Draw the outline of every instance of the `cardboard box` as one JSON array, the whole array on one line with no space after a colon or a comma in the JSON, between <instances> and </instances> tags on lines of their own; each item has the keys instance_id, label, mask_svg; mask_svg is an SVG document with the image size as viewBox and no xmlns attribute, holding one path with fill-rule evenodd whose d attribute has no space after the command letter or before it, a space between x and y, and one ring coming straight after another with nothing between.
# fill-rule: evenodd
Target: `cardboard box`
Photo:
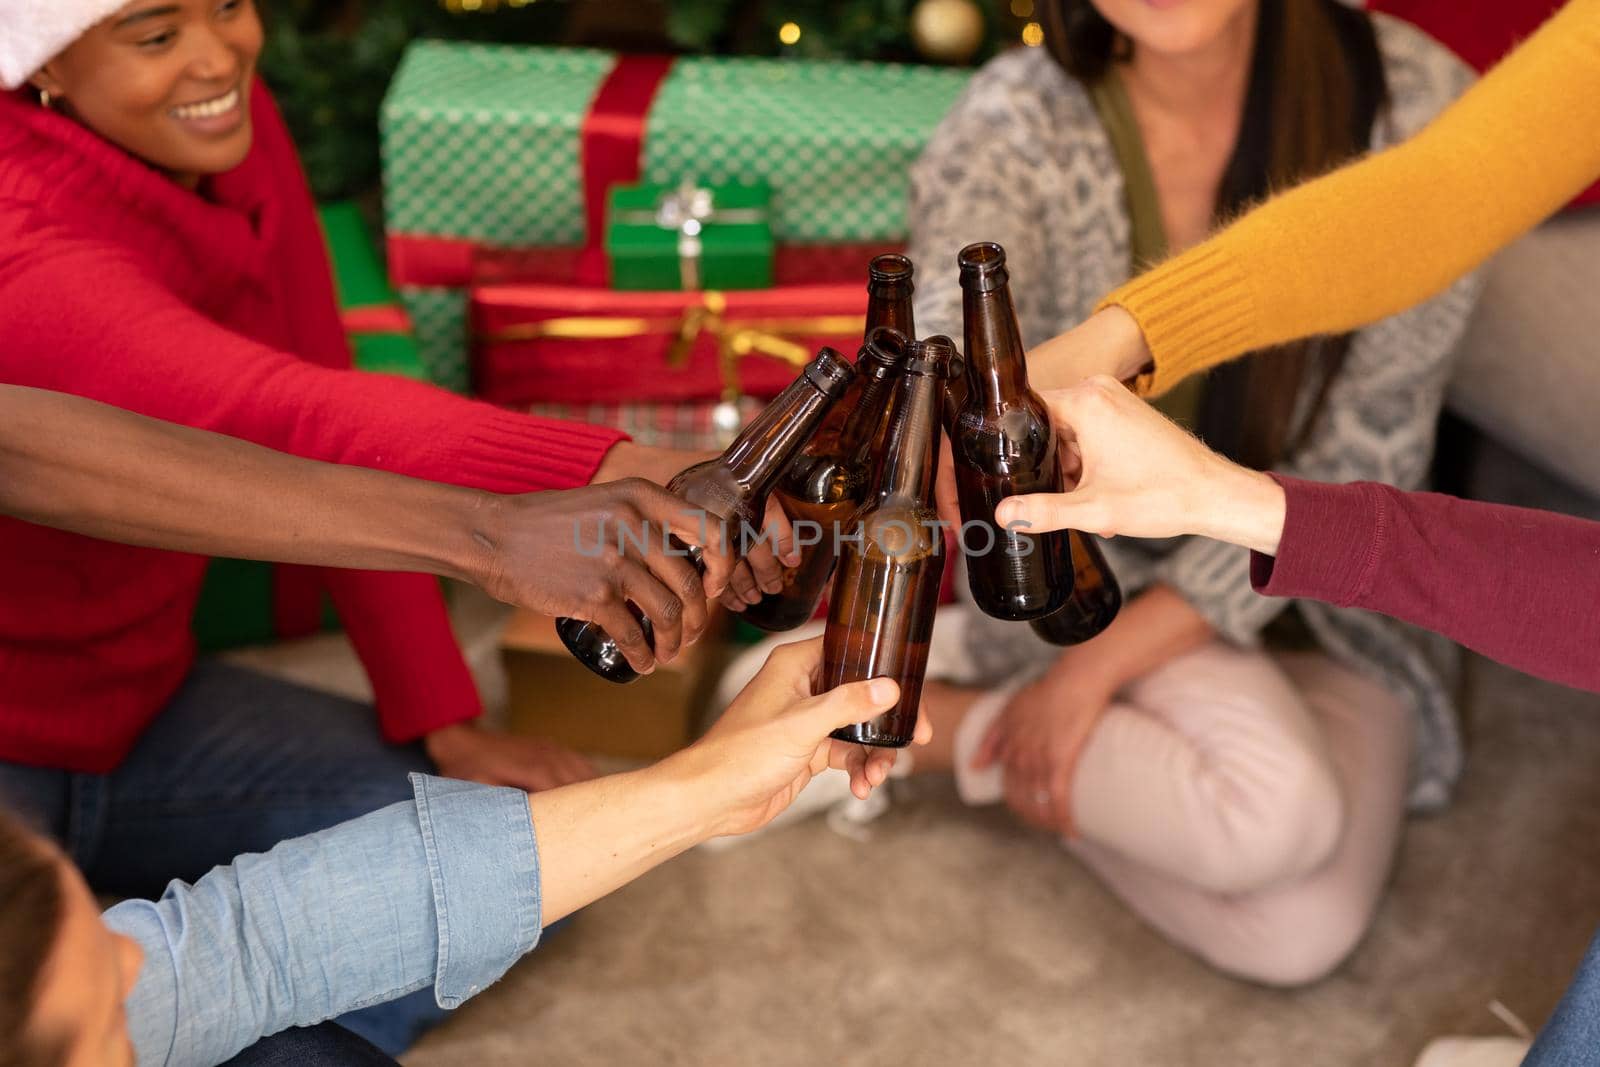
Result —
<instances>
[{"instance_id":1,"label":"cardboard box","mask_svg":"<svg viewBox=\"0 0 1600 1067\"><path fill-rule=\"evenodd\" d=\"M634 759L657 760L686 746L701 732L715 687L731 653L723 639L727 618L715 608L712 623L698 642L683 651L675 661L630 685L617 685L595 675L571 656L556 634L552 617L518 611L503 635L501 647L509 680L508 725L513 732L543 736L588 754Z\"/></svg>"}]
</instances>

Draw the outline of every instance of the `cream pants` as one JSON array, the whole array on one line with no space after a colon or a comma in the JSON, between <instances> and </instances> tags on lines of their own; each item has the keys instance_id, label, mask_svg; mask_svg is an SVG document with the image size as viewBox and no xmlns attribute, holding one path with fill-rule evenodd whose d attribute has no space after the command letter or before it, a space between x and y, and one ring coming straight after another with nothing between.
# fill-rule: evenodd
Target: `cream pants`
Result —
<instances>
[{"instance_id":1,"label":"cream pants","mask_svg":"<svg viewBox=\"0 0 1600 1067\"><path fill-rule=\"evenodd\" d=\"M1160 933L1227 973L1272 985L1291 986L1312 982L1334 969L1361 940L1386 880L1403 821L1412 728L1410 716L1395 695L1317 652L1274 655L1214 642L1165 665L1127 688L1105 713L1083 751L1072 790L1078 837L1065 843L1122 899ZM1001 770L972 771L970 758L1014 689L991 692L970 710L954 740L958 789L969 803L997 802L1002 792Z\"/></svg>"}]
</instances>

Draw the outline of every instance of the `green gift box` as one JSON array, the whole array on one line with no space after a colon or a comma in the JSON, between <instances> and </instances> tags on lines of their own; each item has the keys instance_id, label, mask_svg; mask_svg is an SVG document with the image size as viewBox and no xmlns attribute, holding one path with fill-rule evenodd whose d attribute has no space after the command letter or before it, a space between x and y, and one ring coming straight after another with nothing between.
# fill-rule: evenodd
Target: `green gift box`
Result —
<instances>
[{"instance_id":1,"label":"green gift box","mask_svg":"<svg viewBox=\"0 0 1600 1067\"><path fill-rule=\"evenodd\" d=\"M773 189L773 235L779 243L819 244L905 241L908 235L907 208L910 169L941 119L967 83L971 71L914 65L745 57L698 57L678 60L662 84L651 109L644 142L641 178L646 182L672 182L687 174L706 184L764 181Z\"/></svg>"},{"instance_id":2,"label":"green gift box","mask_svg":"<svg viewBox=\"0 0 1600 1067\"><path fill-rule=\"evenodd\" d=\"M772 190L772 232L779 243L904 241L909 168L969 78L971 71L914 65L749 57L682 57L675 61L644 109L639 181L671 185L687 176L706 186L765 183ZM382 128L386 221L390 233L460 238L502 247L581 244L585 238L581 129L603 84L619 65L616 54L591 49L477 44L423 39L410 44L382 106Z\"/></svg>"},{"instance_id":3,"label":"green gift box","mask_svg":"<svg viewBox=\"0 0 1600 1067\"><path fill-rule=\"evenodd\" d=\"M609 190L605 247L611 288L622 290L762 289L772 287L774 244L770 222L770 190L764 185L731 184L711 187L686 182L673 186L651 184L614 186Z\"/></svg>"},{"instance_id":4,"label":"green gift box","mask_svg":"<svg viewBox=\"0 0 1600 1067\"><path fill-rule=\"evenodd\" d=\"M936 126L966 84L971 71L928 66L754 57L679 57L645 95L628 121L591 122L610 90L629 80L630 66L662 60L580 48L530 47L423 40L411 43L385 98L382 114L385 210L391 275L410 313L425 363L436 381L462 388L467 382L464 291L472 282L473 253L479 249L595 249L603 275L588 284L604 284L601 233L590 233L585 210L593 210L593 154L585 151L585 133L631 125L640 135L630 174L614 181L674 186L686 177L707 188L764 184L771 190L771 236L778 246L899 243L906 239L909 171Z\"/></svg>"},{"instance_id":5,"label":"green gift box","mask_svg":"<svg viewBox=\"0 0 1600 1067\"><path fill-rule=\"evenodd\" d=\"M410 321L394 289L390 284L371 231L354 201L323 204L319 215L334 276L336 296L350 342L354 367L365 371L394 374L420 380L428 379Z\"/></svg>"}]
</instances>

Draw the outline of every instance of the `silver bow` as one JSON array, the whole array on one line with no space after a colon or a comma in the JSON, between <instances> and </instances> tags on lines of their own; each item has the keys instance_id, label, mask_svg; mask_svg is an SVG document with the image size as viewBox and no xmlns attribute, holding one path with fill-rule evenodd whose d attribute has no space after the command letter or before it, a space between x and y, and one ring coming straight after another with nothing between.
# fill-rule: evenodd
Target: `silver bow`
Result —
<instances>
[{"instance_id":1,"label":"silver bow","mask_svg":"<svg viewBox=\"0 0 1600 1067\"><path fill-rule=\"evenodd\" d=\"M764 222L768 213L759 209L717 210L712 189L699 186L691 179L685 179L676 189L663 195L654 212L632 211L619 213L619 221L631 224L653 223L663 229L676 231L681 284L683 289L691 291L703 289L700 266L703 251L702 234L705 226L710 223L747 224Z\"/></svg>"},{"instance_id":2,"label":"silver bow","mask_svg":"<svg viewBox=\"0 0 1600 1067\"><path fill-rule=\"evenodd\" d=\"M677 247L682 287L686 290L702 289L700 267L703 248L701 236L705 224L715 213L714 195L709 188L698 187L691 181L685 180L676 191L664 196L656 210L656 222L661 228L678 231Z\"/></svg>"}]
</instances>

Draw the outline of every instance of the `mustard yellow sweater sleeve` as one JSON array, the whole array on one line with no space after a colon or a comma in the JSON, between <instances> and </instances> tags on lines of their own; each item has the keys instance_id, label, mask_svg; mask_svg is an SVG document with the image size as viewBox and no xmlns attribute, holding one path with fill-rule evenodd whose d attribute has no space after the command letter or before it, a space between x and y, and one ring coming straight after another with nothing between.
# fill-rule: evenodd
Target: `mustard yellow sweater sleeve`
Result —
<instances>
[{"instance_id":1,"label":"mustard yellow sweater sleeve","mask_svg":"<svg viewBox=\"0 0 1600 1067\"><path fill-rule=\"evenodd\" d=\"M1600 175L1600 0L1571 0L1556 15L1423 130L1406 142L1275 197L1215 236L1114 291L1102 304L1122 306L1138 320L1154 358L1154 370L1138 382L1142 391L1159 394L1187 376L1245 352L1312 334L1346 332L1408 308L1438 293L1551 213Z\"/></svg>"}]
</instances>

